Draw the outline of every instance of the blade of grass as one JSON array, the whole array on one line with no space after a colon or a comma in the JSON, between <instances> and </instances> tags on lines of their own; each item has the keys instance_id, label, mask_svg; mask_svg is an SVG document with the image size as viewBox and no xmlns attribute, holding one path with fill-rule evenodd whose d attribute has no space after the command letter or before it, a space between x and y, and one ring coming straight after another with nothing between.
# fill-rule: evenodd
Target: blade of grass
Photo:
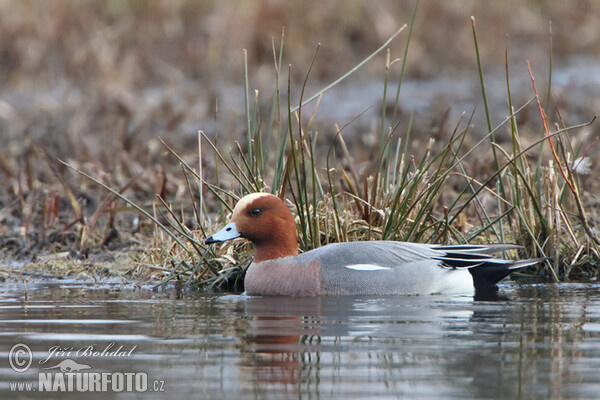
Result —
<instances>
[{"instance_id":1,"label":"blade of grass","mask_svg":"<svg viewBox=\"0 0 600 400\"><path fill-rule=\"evenodd\" d=\"M193 257L193 252L182 242L167 228L159 221L145 210L129 199L113 189L91 176L66 162L60 159L58 161L96 184L100 186L114 195L124 201L149 219L164 232L168 235L189 254L190 257Z\"/></svg>"},{"instance_id":2,"label":"blade of grass","mask_svg":"<svg viewBox=\"0 0 600 400\"><path fill-rule=\"evenodd\" d=\"M417 0L412 14L407 37L407 41L405 46L399 78L396 93L394 110L392 118L393 124L397 119L397 111L399 108L399 101L401 88L406 65L406 61L408 57L408 52L411 40L417 12L420 0Z\"/></svg>"},{"instance_id":3,"label":"blade of grass","mask_svg":"<svg viewBox=\"0 0 600 400\"><path fill-rule=\"evenodd\" d=\"M355 66L346 73L339 78L304 101L299 106L304 106L309 103L316 99L324 93L334 87L345 79L351 75L384 49L406 28L406 23L392 35L385 43ZM298 106L291 109L292 113L298 110Z\"/></svg>"}]
</instances>

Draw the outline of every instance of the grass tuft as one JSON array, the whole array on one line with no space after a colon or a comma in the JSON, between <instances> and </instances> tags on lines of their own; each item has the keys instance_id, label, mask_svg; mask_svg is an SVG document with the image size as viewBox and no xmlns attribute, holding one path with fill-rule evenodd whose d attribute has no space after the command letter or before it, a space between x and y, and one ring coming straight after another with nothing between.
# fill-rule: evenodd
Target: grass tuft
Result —
<instances>
[{"instance_id":1,"label":"grass tuft","mask_svg":"<svg viewBox=\"0 0 600 400\"><path fill-rule=\"evenodd\" d=\"M554 260L547 270L554 281L570 275L578 262L597 258L599 244L587 222L580 195L579 182L568 166L575 154L564 139L569 131L581 129L594 121L550 131L541 107L532 74L534 97L515 109L511 95L507 54L506 59L507 100L511 114L498 126L492 127L486 100L482 66L477 49L477 39L473 19L473 30L479 75L488 123L488 134L469 148L465 147L469 137L474 112L467 118L461 117L446 142L439 147L432 138L419 154L408 154L412 117L405 132L398 132L399 122L393 117L394 125L387 128L386 112L382 111L378 139L370 150L377 158L359 170L354 167L359 164L346 145L343 130L355 120L337 129L322 166L318 132L311 130L319 101L308 121L303 116L303 107L310 101L321 98L325 92L353 72L355 68L305 101L304 96L312 69L317 61L318 45L300 87L298 105L293 105L292 66L288 68L286 104L281 104L280 77L283 47L277 53L273 42L275 66L274 91L267 104L272 109L260 111L258 92L250 108L247 80L245 85L246 99L247 146L245 150L238 144L228 158L206 135L202 134L219 161L218 177L227 172L237 184L233 193L203 179L174 152L187 174L198 180L214 194L221 207L230 210L239 197L255 191L269 191L289 200L296 216L300 250L305 251L333 242L374 239L445 243L511 242L524 246L521 257L547 256ZM175 262L164 282L186 278L186 285L221 287L239 287L244 270L251 261L251 246L243 242L226 243L211 249L201 245L205 232L195 235L179 223L171 223L170 228L191 245L185 261ZM525 147L520 139L518 117L533 102L537 103L546 136ZM488 150L493 154L493 171L483 178L472 170L473 159ZM538 162L530 163L527 156L547 142L552 150L553 159L545 165ZM510 130L510 146L506 149L495 140L494 134L506 127ZM385 60L384 105L391 66L389 49ZM384 48L380 47L356 67L361 66ZM171 220L175 219L175 212L163 201ZM268 151L267 143L277 142L277 151ZM212 221L213 217L201 208L205 221ZM553 137L559 145L563 156L554 150ZM282 124L281 109L286 109L286 122ZM206 228L212 232L219 227L210 225ZM583 225L585 236L580 233L579 225ZM535 272L544 275L544 268Z\"/></svg>"},{"instance_id":2,"label":"grass tuft","mask_svg":"<svg viewBox=\"0 0 600 400\"><path fill-rule=\"evenodd\" d=\"M426 130L419 111L404 112L401 93L406 70L425 63L408 61L411 42L424 47L414 35L419 4L416 0L409 25L376 39L382 44L346 72L314 92L314 82L338 73L326 43L317 46L311 59L299 61L297 53L284 53L284 46L295 49L299 41L282 30L279 42L272 40L272 89L253 90L252 79L265 74L252 74L257 43L249 43L236 70L243 79L239 121L232 123L220 115L217 99L206 100L214 111L214 128L207 127L176 144L173 135L194 102L158 99L158 105L140 104L127 85L151 86L148 71L166 81L179 82L182 74L204 75L193 53L182 70L164 65L158 58L139 55L108 41L112 35L95 33L87 47L78 45L79 31L60 23L49 46L58 46L66 36L78 55L57 66L75 75L85 71L97 71L104 84L89 91L98 101L80 111L72 123L59 127L69 151L54 151L52 142L35 142L36 124L27 128L23 147L15 160L0 154L0 172L5 178L10 204L0 209L0 218L17 229L0 237L2 247L37 255L39 243L50 243L52 259L73 258L83 274L91 269L83 266L94 252L108 252L118 240L118 227L130 224L128 244L135 252L134 266L118 276L149 276L164 285L175 283L186 286L241 289L245 269L251 262L252 246L239 240L207 248L203 239L221 227L240 196L257 191L272 192L289 202L296 218L300 250L305 251L333 242L377 239L445 243L511 242L524 246L519 257L551 256L552 264L528 271L556 280L599 275L600 243L594 228L593 194L589 193L589 179L582 175L585 157L597 141L573 136L595 121L568 124L563 117L565 107L552 96L553 34L550 29L548 86L542 106L531 67L531 100L511 93L508 38L505 53L507 118L494 127L491 116L498 114L489 101L484 78L485 49L479 47L474 18L471 23L477 70L472 79L480 84L485 116L485 135L478 132L475 109L450 122L445 114L437 130ZM356 75L368 63L383 74L382 99L333 129L321 125L319 106L330 90ZM191 29L185 19L180 30L178 24L149 23L147 29L137 29L133 22L122 28L138 41L150 32L156 40L166 34L157 26L172 29L171 36ZM163 42L162 48L177 52L207 51L209 63L219 56L219 42L197 47L189 43L176 48ZM162 1L140 6L160 22ZM7 58L20 51L7 34ZM363 121L373 108L378 120L367 129ZM393 46L401 37L406 41L398 59ZM3 119L15 118L16 113L2 104ZM163 139L140 137L140 132L158 132ZM73 26L80 14L66 10L66 16ZM120 54L131 54L130 64L119 65ZM242 136L228 132L232 126L240 126ZM126 6L121 12L134 14L137 6ZM82 126L90 129L90 135L81 137ZM195 87L186 96L197 98ZM94 8L93 2L77 7Z\"/></svg>"}]
</instances>

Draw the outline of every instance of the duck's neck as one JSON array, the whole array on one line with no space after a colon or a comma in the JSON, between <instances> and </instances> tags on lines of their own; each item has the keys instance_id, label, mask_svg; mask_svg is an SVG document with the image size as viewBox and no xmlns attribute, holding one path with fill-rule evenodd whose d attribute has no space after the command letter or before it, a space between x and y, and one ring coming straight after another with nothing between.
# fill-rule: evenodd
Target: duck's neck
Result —
<instances>
[{"instance_id":1,"label":"duck's neck","mask_svg":"<svg viewBox=\"0 0 600 400\"><path fill-rule=\"evenodd\" d=\"M255 242L255 253L254 262L257 263L263 261L279 258L298 255L298 249L296 232L294 227L293 234L281 235L277 235L268 241L260 242Z\"/></svg>"}]
</instances>

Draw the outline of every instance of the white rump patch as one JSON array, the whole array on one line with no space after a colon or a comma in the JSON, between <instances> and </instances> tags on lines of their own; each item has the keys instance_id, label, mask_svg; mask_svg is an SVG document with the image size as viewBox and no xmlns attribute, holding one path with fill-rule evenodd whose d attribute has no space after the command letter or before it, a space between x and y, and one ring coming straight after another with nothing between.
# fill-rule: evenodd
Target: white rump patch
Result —
<instances>
[{"instance_id":1,"label":"white rump patch","mask_svg":"<svg viewBox=\"0 0 600 400\"><path fill-rule=\"evenodd\" d=\"M358 271L370 271L387 270L392 268L371 264L354 264L352 265L348 265L344 267L346 268Z\"/></svg>"}]
</instances>

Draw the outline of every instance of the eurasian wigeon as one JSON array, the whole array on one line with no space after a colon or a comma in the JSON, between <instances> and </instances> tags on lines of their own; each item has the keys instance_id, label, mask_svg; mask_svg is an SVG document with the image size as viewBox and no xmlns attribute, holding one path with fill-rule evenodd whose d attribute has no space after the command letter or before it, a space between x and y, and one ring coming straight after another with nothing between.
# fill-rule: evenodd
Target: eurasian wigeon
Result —
<instances>
[{"instance_id":1,"label":"eurasian wigeon","mask_svg":"<svg viewBox=\"0 0 600 400\"><path fill-rule=\"evenodd\" d=\"M255 257L245 275L245 292L250 295L278 295L301 296L367 294L393 295L439 294L472 294L477 290L496 288L496 283L510 274L513 270L538 263L544 259L534 259L513 261L493 258L491 254L519 247L514 245L501 244L483 245L437 245L389 241L371 241L336 243L298 254L296 226L291 212L278 196L265 193L255 193L243 197L234 208L230 221L225 227L205 240L206 245L242 237L255 244Z\"/></svg>"}]
</instances>

